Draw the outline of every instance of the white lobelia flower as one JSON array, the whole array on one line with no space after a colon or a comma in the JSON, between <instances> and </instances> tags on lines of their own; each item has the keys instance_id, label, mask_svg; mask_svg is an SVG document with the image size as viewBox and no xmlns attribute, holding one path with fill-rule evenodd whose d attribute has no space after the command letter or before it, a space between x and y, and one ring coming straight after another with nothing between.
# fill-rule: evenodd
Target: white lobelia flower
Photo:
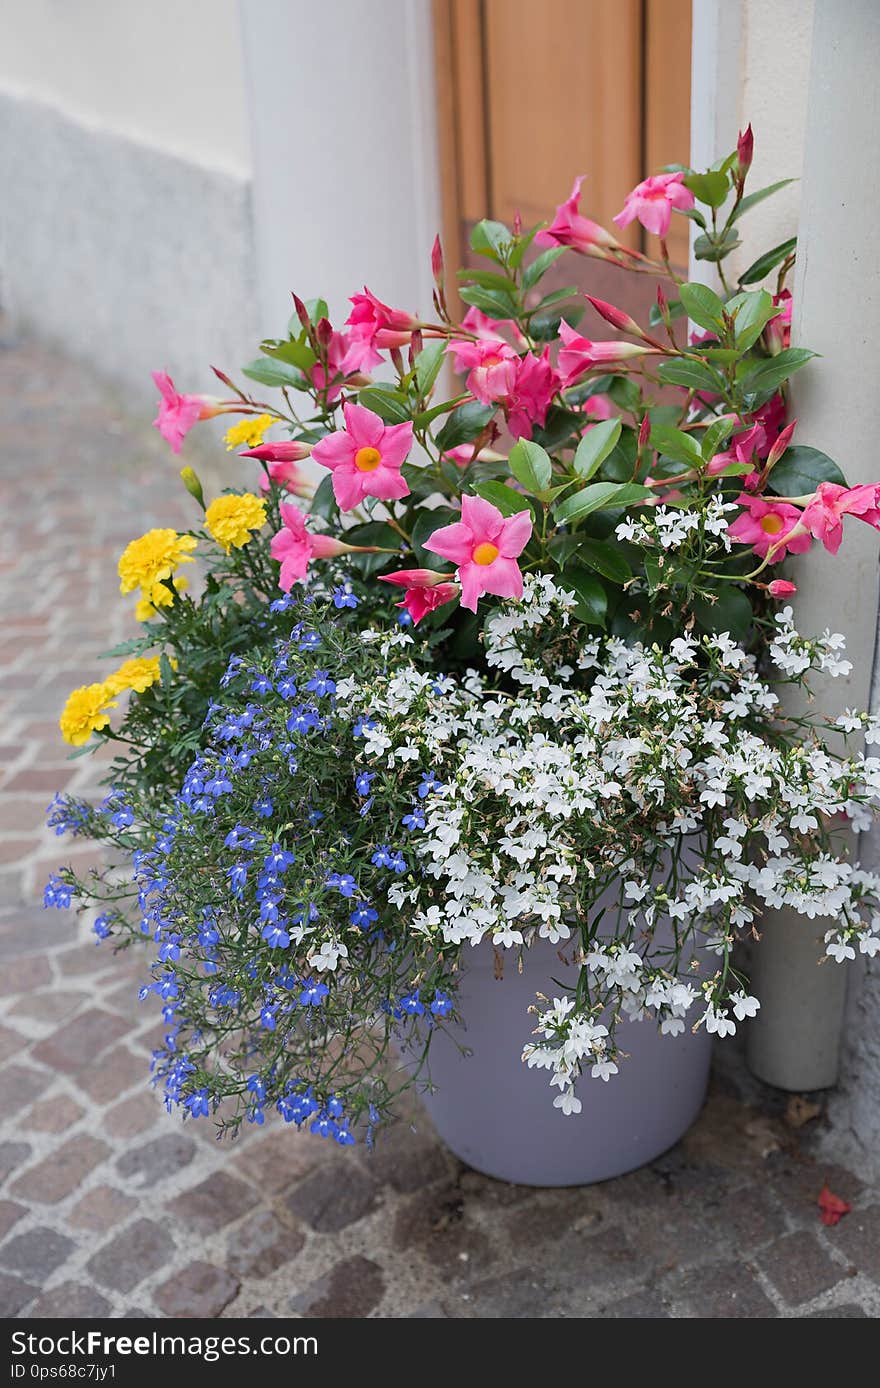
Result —
<instances>
[{"instance_id":1,"label":"white lobelia flower","mask_svg":"<svg viewBox=\"0 0 880 1388\"><path fill-rule=\"evenodd\" d=\"M741 990L730 995L729 1000L737 1020L741 1021L755 1016L762 1005L756 997L747 995Z\"/></svg>"},{"instance_id":2,"label":"white lobelia flower","mask_svg":"<svg viewBox=\"0 0 880 1388\"><path fill-rule=\"evenodd\" d=\"M582 1105L581 1101L574 1093L573 1086L569 1088L555 1097L553 1103L554 1107L559 1108L567 1116L580 1113L582 1109Z\"/></svg>"},{"instance_id":3,"label":"white lobelia flower","mask_svg":"<svg viewBox=\"0 0 880 1388\"><path fill-rule=\"evenodd\" d=\"M601 1058L594 1063L591 1068L591 1077L600 1079L607 1083L613 1075L618 1074L618 1065L613 1061L606 1058Z\"/></svg>"}]
</instances>

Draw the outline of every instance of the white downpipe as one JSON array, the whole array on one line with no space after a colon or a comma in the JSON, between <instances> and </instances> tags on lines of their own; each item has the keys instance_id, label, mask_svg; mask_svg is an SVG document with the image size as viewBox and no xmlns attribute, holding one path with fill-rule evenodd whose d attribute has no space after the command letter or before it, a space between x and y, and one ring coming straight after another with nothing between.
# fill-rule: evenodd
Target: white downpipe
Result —
<instances>
[{"instance_id":1,"label":"white downpipe","mask_svg":"<svg viewBox=\"0 0 880 1388\"><path fill-rule=\"evenodd\" d=\"M880 377L880 292L876 272L876 227L880 214L880 169L869 153L880 129L880 99L876 79L880 58L880 9L875 0L816 0L815 8L797 268L794 289L794 339L822 355L794 379L791 413L799 419L798 436L837 459L851 485L877 480L878 381ZM837 1078L848 969L828 961L820 967L822 924L782 911L764 919L761 944L756 948L753 986L763 1005L748 1033L748 1060L756 1076L787 1090L828 1088ZM818 549L798 565L796 616L805 633L830 628L844 633L853 667L850 677L815 685L817 705L832 714L848 706L865 707L869 696L877 624L878 536L868 527L850 521L838 558Z\"/></svg>"}]
</instances>

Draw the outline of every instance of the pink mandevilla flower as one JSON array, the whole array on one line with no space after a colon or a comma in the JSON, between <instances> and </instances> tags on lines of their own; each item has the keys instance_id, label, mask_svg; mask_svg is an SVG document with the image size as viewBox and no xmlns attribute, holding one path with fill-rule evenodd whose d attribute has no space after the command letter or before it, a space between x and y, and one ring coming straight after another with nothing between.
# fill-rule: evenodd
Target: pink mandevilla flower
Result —
<instances>
[{"instance_id":1,"label":"pink mandevilla flower","mask_svg":"<svg viewBox=\"0 0 880 1388\"><path fill-rule=\"evenodd\" d=\"M387 426L378 415L360 405L346 403L343 407L345 429L328 435L312 448L312 458L332 471L334 494L341 511L351 510L368 495L384 500L398 500L409 494L408 484L401 474L401 467L412 447L413 441L413 427L411 422Z\"/></svg>"},{"instance_id":2,"label":"pink mandevilla flower","mask_svg":"<svg viewBox=\"0 0 880 1388\"><path fill-rule=\"evenodd\" d=\"M425 568L417 568L397 571L384 575L379 575L380 581L407 588L429 588L445 583L451 578L450 574Z\"/></svg>"},{"instance_id":3,"label":"pink mandevilla flower","mask_svg":"<svg viewBox=\"0 0 880 1388\"><path fill-rule=\"evenodd\" d=\"M778 563L787 552L804 553L811 547L811 538L801 525L802 513L797 507L788 503L765 500L761 497L742 493L736 499L745 509L728 529L729 536L736 542L751 545L758 556L764 558L773 550L769 562Z\"/></svg>"},{"instance_id":4,"label":"pink mandevilla flower","mask_svg":"<svg viewBox=\"0 0 880 1388\"><path fill-rule=\"evenodd\" d=\"M402 601L394 605L400 608L405 609L410 615L415 626L429 613L454 600L459 595L459 584L448 582L429 587L415 587L407 590Z\"/></svg>"},{"instance_id":5,"label":"pink mandevilla flower","mask_svg":"<svg viewBox=\"0 0 880 1388\"><path fill-rule=\"evenodd\" d=\"M621 249L619 243L611 233L595 222L580 214L579 205L581 187L585 176L576 177L570 197L557 207L553 221L550 226L538 232L535 238L535 245L544 248L559 246L570 248L581 254L608 259L607 252Z\"/></svg>"},{"instance_id":6,"label":"pink mandevilla flower","mask_svg":"<svg viewBox=\"0 0 880 1388\"><path fill-rule=\"evenodd\" d=\"M289 591L294 582L304 580L310 559L329 557L352 551L352 547L327 535L314 534L308 531L303 513L294 505L282 503L279 509L284 527L273 536L270 548L271 556L281 563L279 586L285 591Z\"/></svg>"},{"instance_id":7,"label":"pink mandevilla flower","mask_svg":"<svg viewBox=\"0 0 880 1388\"><path fill-rule=\"evenodd\" d=\"M482 498L465 495L462 499L461 520L434 532L424 544L425 548L456 564L462 591L462 606L476 613L478 598L488 592L501 597L518 598L522 596L523 586L521 571L516 561L528 542L532 531L531 511L525 510L507 518L493 505Z\"/></svg>"},{"instance_id":8,"label":"pink mandevilla flower","mask_svg":"<svg viewBox=\"0 0 880 1388\"><path fill-rule=\"evenodd\" d=\"M516 371L512 389L504 404L504 408L509 431L515 439L531 438L534 425L543 426L553 397L560 385L559 377L549 361L549 344L539 356L528 353L516 359Z\"/></svg>"},{"instance_id":9,"label":"pink mandevilla flower","mask_svg":"<svg viewBox=\"0 0 880 1388\"><path fill-rule=\"evenodd\" d=\"M637 344L609 341L594 342L580 335L563 319L559 326L559 335L563 345L558 354L558 368L564 383L570 385L594 366L620 362L649 353L653 350Z\"/></svg>"},{"instance_id":10,"label":"pink mandevilla flower","mask_svg":"<svg viewBox=\"0 0 880 1388\"><path fill-rule=\"evenodd\" d=\"M684 186L682 172L651 176L640 183L626 196L623 210L612 219L622 228L637 219L646 230L662 238L668 235L673 208L687 210L694 206L694 194Z\"/></svg>"},{"instance_id":11,"label":"pink mandevilla flower","mask_svg":"<svg viewBox=\"0 0 880 1388\"><path fill-rule=\"evenodd\" d=\"M244 457L255 458L265 463L269 476L260 477L262 490L269 490L270 482L283 487L290 493L304 497L313 496L315 488L297 467L297 462L309 456L311 452L311 445L291 441L260 445L253 449L243 451L239 456Z\"/></svg>"},{"instance_id":12,"label":"pink mandevilla flower","mask_svg":"<svg viewBox=\"0 0 880 1388\"><path fill-rule=\"evenodd\" d=\"M501 339L486 337L476 341L451 340L447 350L454 357L457 370L468 373L466 382L468 390L483 404L489 404L507 397L512 393L517 378L517 356L511 347Z\"/></svg>"},{"instance_id":13,"label":"pink mandevilla flower","mask_svg":"<svg viewBox=\"0 0 880 1388\"><path fill-rule=\"evenodd\" d=\"M159 412L153 424L159 431L175 453L179 453L185 436L197 421L213 417L219 414L237 411L242 407L233 402L224 403L213 397L202 395L191 395L178 393L168 372L152 372L152 378L160 393Z\"/></svg>"},{"instance_id":14,"label":"pink mandevilla flower","mask_svg":"<svg viewBox=\"0 0 880 1388\"><path fill-rule=\"evenodd\" d=\"M843 536L843 516L848 513L880 530L880 484L859 485L849 488L828 482L821 482L813 497L804 510L802 517L803 524L833 555L838 552Z\"/></svg>"},{"instance_id":15,"label":"pink mandevilla flower","mask_svg":"<svg viewBox=\"0 0 880 1388\"><path fill-rule=\"evenodd\" d=\"M787 598L794 595L797 591L796 585L792 582L780 579L771 581L767 586L767 590L772 597L779 599Z\"/></svg>"}]
</instances>

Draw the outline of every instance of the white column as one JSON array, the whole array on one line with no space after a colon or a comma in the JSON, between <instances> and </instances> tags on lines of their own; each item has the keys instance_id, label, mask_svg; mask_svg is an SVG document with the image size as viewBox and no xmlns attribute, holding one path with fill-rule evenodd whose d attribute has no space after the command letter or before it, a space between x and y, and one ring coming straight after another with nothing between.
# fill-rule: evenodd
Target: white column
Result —
<instances>
[{"instance_id":1,"label":"white column","mask_svg":"<svg viewBox=\"0 0 880 1388\"><path fill-rule=\"evenodd\" d=\"M880 9L875 0L816 0L815 6L797 268L794 290L794 340L822 354L795 378L792 405L800 439L829 453L840 465L851 486L880 479L878 384L880 377L880 291L876 270L876 228L880 215L880 166L870 154L880 132L880 97L876 77L880 60ZM822 924L782 911L764 921L762 942L755 950L754 987L763 1007L748 1031L750 1066L760 1078L789 1090L829 1087L837 1078L847 970L829 961L820 967ZM848 706L865 707L869 697L877 618L878 536L869 527L850 520L840 554L834 558L818 547L797 566L796 620L804 633L829 629L844 633L853 669L849 678L814 684L818 706L832 714Z\"/></svg>"},{"instance_id":2,"label":"white column","mask_svg":"<svg viewBox=\"0 0 880 1388\"><path fill-rule=\"evenodd\" d=\"M347 296L367 286L382 299L404 309L428 311L431 301L430 249L440 221L430 0L240 0L254 164L254 205L260 319L264 335L279 336L292 310L291 289L304 298L324 297L336 326L348 313Z\"/></svg>"}]
</instances>

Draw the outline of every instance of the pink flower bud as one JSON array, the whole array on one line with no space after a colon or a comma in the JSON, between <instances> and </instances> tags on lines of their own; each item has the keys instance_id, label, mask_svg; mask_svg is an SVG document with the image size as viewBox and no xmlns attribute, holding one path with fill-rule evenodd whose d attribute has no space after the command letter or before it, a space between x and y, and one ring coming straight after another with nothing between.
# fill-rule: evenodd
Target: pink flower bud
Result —
<instances>
[{"instance_id":1,"label":"pink flower bud","mask_svg":"<svg viewBox=\"0 0 880 1388\"><path fill-rule=\"evenodd\" d=\"M267 462L291 462L302 461L311 454L311 445L299 442L290 441L265 444L243 452L239 456L248 457Z\"/></svg>"},{"instance_id":2,"label":"pink flower bud","mask_svg":"<svg viewBox=\"0 0 880 1388\"><path fill-rule=\"evenodd\" d=\"M770 595L775 598L784 598L789 597L795 594L797 590L796 585L789 581L778 579L780 580L774 580L767 585L767 590Z\"/></svg>"},{"instance_id":3,"label":"pink flower bud","mask_svg":"<svg viewBox=\"0 0 880 1388\"><path fill-rule=\"evenodd\" d=\"M641 450L647 446L649 442L651 434L651 421L649 415L645 414L640 427L638 438L638 449Z\"/></svg>"},{"instance_id":4,"label":"pink flower bud","mask_svg":"<svg viewBox=\"0 0 880 1388\"><path fill-rule=\"evenodd\" d=\"M448 581L452 575L424 568L400 570L390 574L379 575L380 581L386 582L407 588L423 588L432 587Z\"/></svg>"},{"instance_id":5,"label":"pink flower bud","mask_svg":"<svg viewBox=\"0 0 880 1388\"><path fill-rule=\"evenodd\" d=\"M661 285L658 283L656 291L657 306L661 316L665 318L668 312L668 301Z\"/></svg>"},{"instance_id":6,"label":"pink flower bud","mask_svg":"<svg viewBox=\"0 0 880 1388\"><path fill-rule=\"evenodd\" d=\"M433 244L431 254L431 263L433 279L438 288L442 290L443 286L444 266L442 247L439 235L436 235Z\"/></svg>"},{"instance_id":7,"label":"pink flower bud","mask_svg":"<svg viewBox=\"0 0 880 1388\"><path fill-rule=\"evenodd\" d=\"M295 293L292 293L296 313L302 326L307 330L311 327L311 322L308 312L304 303Z\"/></svg>"},{"instance_id":8,"label":"pink flower bud","mask_svg":"<svg viewBox=\"0 0 880 1388\"><path fill-rule=\"evenodd\" d=\"M607 302L589 295L584 295L603 319L619 330L640 337L645 337L644 333L637 323L628 314Z\"/></svg>"},{"instance_id":9,"label":"pink flower bud","mask_svg":"<svg viewBox=\"0 0 880 1388\"><path fill-rule=\"evenodd\" d=\"M766 461L766 471L769 472L782 456L788 447L796 427L797 420L793 420L778 435L771 448Z\"/></svg>"},{"instance_id":10,"label":"pink flower bud","mask_svg":"<svg viewBox=\"0 0 880 1388\"><path fill-rule=\"evenodd\" d=\"M315 328L317 340L320 346L325 349L330 346L333 338L333 329L331 324L327 318L321 318Z\"/></svg>"},{"instance_id":11,"label":"pink flower bud","mask_svg":"<svg viewBox=\"0 0 880 1388\"><path fill-rule=\"evenodd\" d=\"M737 172L740 179L745 177L753 161L754 145L754 137L750 123L744 132L740 132L737 143L737 157L738 161Z\"/></svg>"}]
</instances>

